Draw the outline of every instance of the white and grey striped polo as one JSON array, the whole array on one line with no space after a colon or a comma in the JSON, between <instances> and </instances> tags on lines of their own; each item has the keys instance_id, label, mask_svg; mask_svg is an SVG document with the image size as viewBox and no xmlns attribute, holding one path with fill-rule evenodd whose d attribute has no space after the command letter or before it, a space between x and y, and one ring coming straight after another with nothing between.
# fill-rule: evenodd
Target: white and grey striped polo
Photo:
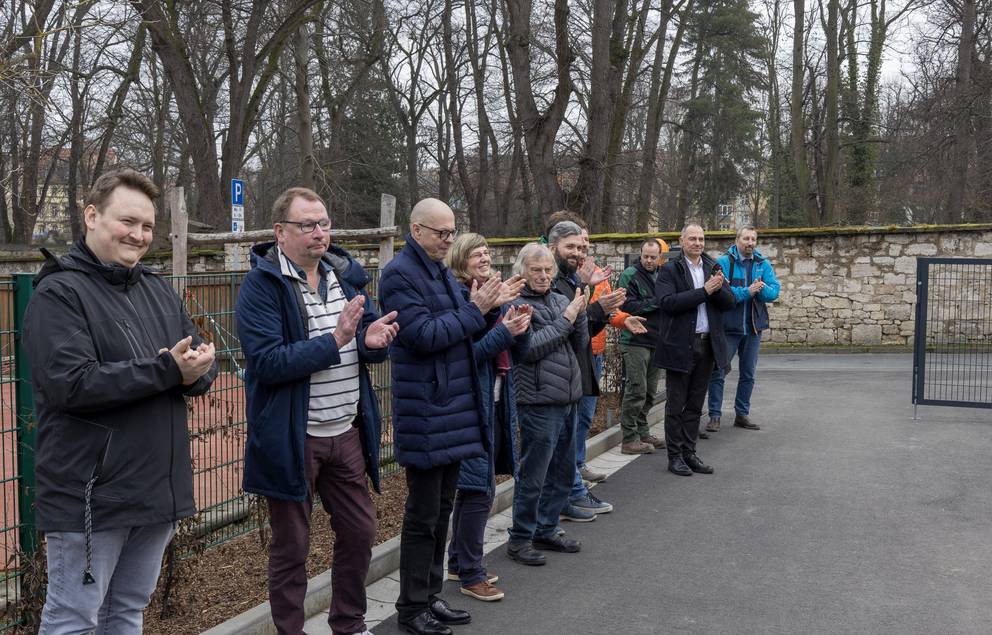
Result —
<instances>
[{"instance_id":1,"label":"white and grey striped polo","mask_svg":"<svg viewBox=\"0 0 992 635\"><path fill-rule=\"evenodd\" d=\"M352 340L340 350L340 363L312 374L310 380L310 395L306 434L318 437L331 437L345 433L350 429L357 414L359 395L359 363L356 340ZM327 302L323 301L318 290L311 287L305 278L299 275L296 266L279 250L282 274L293 279L301 292L308 316L309 339L333 333L339 316L347 301L334 271L330 268L325 275L327 287Z\"/></svg>"}]
</instances>

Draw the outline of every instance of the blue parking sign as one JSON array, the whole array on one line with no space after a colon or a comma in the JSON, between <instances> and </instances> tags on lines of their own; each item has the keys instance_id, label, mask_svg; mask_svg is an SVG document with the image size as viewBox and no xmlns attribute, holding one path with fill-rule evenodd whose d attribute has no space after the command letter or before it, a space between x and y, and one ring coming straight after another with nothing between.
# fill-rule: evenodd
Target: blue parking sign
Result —
<instances>
[{"instance_id":1,"label":"blue parking sign","mask_svg":"<svg viewBox=\"0 0 992 635\"><path fill-rule=\"evenodd\" d=\"M231 179L231 205L244 206L244 181L237 179Z\"/></svg>"}]
</instances>

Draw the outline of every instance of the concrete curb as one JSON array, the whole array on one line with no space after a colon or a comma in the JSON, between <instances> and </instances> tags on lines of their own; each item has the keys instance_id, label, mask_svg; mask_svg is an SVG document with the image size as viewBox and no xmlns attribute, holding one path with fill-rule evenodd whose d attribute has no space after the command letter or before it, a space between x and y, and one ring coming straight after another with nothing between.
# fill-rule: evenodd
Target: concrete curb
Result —
<instances>
[{"instance_id":1,"label":"concrete curb","mask_svg":"<svg viewBox=\"0 0 992 635\"><path fill-rule=\"evenodd\" d=\"M276 629L272 622L269 603L265 602L218 625L200 634L203 635L276 635ZM369 572L365 582L367 586L385 577L399 568L400 555L399 551L400 537L396 536L373 548ZM331 584L331 569L309 579L304 605L304 612L307 619L329 607ZM621 439L621 428L616 425L587 440L587 458L594 458L618 445ZM512 505L514 482L511 478L497 486L492 514L502 512Z\"/></svg>"}]
</instances>

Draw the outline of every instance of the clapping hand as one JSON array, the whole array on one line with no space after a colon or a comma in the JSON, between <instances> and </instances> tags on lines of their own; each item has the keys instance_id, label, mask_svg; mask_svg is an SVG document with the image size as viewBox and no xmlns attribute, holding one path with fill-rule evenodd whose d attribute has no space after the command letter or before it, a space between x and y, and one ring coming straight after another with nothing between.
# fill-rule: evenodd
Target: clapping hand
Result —
<instances>
[{"instance_id":1,"label":"clapping hand","mask_svg":"<svg viewBox=\"0 0 992 635\"><path fill-rule=\"evenodd\" d=\"M209 371L214 361L215 355L215 348L213 344L202 343L195 348L191 348L192 337L188 336L175 344L171 349L163 348L159 350L159 354L166 352L170 353L182 373L182 384L187 386L192 384Z\"/></svg>"},{"instance_id":2,"label":"clapping hand","mask_svg":"<svg viewBox=\"0 0 992 635\"><path fill-rule=\"evenodd\" d=\"M648 332L645 324L646 322L646 318L639 316L630 316L624 320L625 328L635 335L644 334Z\"/></svg>"},{"instance_id":3,"label":"clapping hand","mask_svg":"<svg viewBox=\"0 0 992 635\"><path fill-rule=\"evenodd\" d=\"M612 267L608 265L604 268L600 269L592 258L586 257L584 260L577 273L582 282L590 286L594 287L606 280L613 272Z\"/></svg>"},{"instance_id":4,"label":"clapping hand","mask_svg":"<svg viewBox=\"0 0 992 635\"><path fill-rule=\"evenodd\" d=\"M707 295L711 295L721 288L725 280L722 270L711 276L704 284L704 289Z\"/></svg>"},{"instance_id":5,"label":"clapping hand","mask_svg":"<svg viewBox=\"0 0 992 635\"><path fill-rule=\"evenodd\" d=\"M765 284L762 279L758 279L753 282L748 288L749 292L752 297L756 295L764 288Z\"/></svg>"},{"instance_id":6,"label":"clapping hand","mask_svg":"<svg viewBox=\"0 0 992 635\"><path fill-rule=\"evenodd\" d=\"M502 323L508 330L513 337L515 337L525 332L529 328L531 317L530 305L523 305L520 307L510 307L504 317Z\"/></svg>"},{"instance_id":7,"label":"clapping hand","mask_svg":"<svg viewBox=\"0 0 992 635\"><path fill-rule=\"evenodd\" d=\"M359 323L364 312L364 307L365 297L362 295L355 295L345 306L339 315L337 325L333 334L336 343L339 350L349 343L355 336Z\"/></svg>"},{"instance_id":8,"label":"clapping hand","mask_svg":"<svg viewBox=\"0 0 992 635\"><path fill-rule=\"evenodd\" d=\"M475 303L481 313L486 314L493 308L501 305L500 299L503 292L503 283L500 279L500 276L497 274L492 276L480 285L477 281L473 280L470 292L470 302Z\"/></svg>"},{"instance_id":9,"label":"clapping hand","mask_svg":"<svg viewBox=\"0 0 992 635\"><path fill-rule=\"evenodd\" d=\"M626 289L621 287L609 293L603 294L597 299L597 301L606 314L610 314L620 308L625 300L626 296Z\"/></svg>"},{"instance_id":10,"label":"clapping hand","mask_svg":"<svg viewBox=\"0 0 992 635\"><path fill-rule=\"evenodd\" d=\"M365 331L365 346L369 349L379 349L387 347L392 341L398 333L400 326L394 321L398 315L396 311L393 311L373 322Z\"/></svg>"},{"instance_id":11,"label":"clapping hand","mask_svg":"<svg viewBox=\"0 0 992 635\"><path fill-rule=\"evenodd\" d=\"M515 275L503 282L499 301L500 306L515 299L519 296L525 285L525 281L523 277L519 275Z\"/></svg>"},{"instance_id":12,"label":"clapping hand","mask_svg":"<svg viewBox=\"0 0 992 635\"><path fill-rule=\"evenodd\" d=\"M586 297L583 289L577 288L573 299L566 308L563 314L568 321L574 324L575 321L580 312L585 309L586 303Z\"/></svg>"}]
</instances>

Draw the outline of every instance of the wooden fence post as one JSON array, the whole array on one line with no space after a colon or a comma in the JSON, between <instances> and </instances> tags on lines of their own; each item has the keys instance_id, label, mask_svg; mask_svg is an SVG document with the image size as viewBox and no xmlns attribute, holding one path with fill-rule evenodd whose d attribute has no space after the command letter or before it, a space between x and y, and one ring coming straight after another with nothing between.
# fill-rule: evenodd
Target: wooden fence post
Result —
<instances>
[{"instance_id":1,"label":"wooden fence post","mask_svg":"<svg viewBox=\"0 0 992 635\"><path fill-rule=\"evenodd\" d=\"M386 228L391 227L395 224L396 197L385 193L381 195L380 228ZM380 239L379 258L379 269L382 270L390 262L393 257L394 251L394 236L387 236Z\"/></svg>"},{"instance_id":2,"label":"wooden fence post","mask_svg":"<svg viewBox=\"0 0 992 635\"><path fill-rule=\"evenodd\" d=\"M183 187L173 187L168 190L167 197L167 205L169 209L171 222L171 231L170 235L172 246L172 276L187 276L187 256L188 212L186 207Z\"/></svg>"}]
</instances>

